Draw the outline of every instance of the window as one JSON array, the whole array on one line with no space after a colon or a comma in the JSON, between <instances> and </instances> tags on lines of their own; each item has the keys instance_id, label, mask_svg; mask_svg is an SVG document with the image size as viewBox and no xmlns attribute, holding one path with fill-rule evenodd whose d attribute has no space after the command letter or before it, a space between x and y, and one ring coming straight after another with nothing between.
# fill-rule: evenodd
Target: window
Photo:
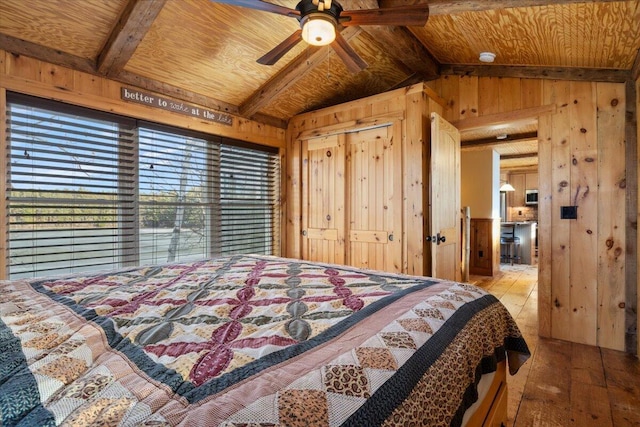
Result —
<instances>
[{"instance_id":1,"label":"window","mask_svg":"<svg viewBox=\"0 0 640 427\"><path fill-rule=\"evenodd\" d=\"M214 161L219 150L218 146L200 138L178 135L160 130L144 127L139 129L139 184L140 218L139 225L140 259L142 264L181 261L208 257L211 252L212 233L215 231L214 218L218 217L214 201L215 188L219 186L219 180L214 178L213 169L218 166L219 162Z\"/></svg>"},{"instance_id":2,"label":"window","mask_svg":"<svg viewBox=\"0 0 640 427\"><path fill-rule=\"evenodd\" d=\"M7 110L9 159L6 165L9 176L7 192L8 236L9 247L7 264L10 278L50 275L100 269L113 269L128 265L151 264L198 259L225 254L244 253L273 254L279 238L279 160L277 150L167 127L9 93Z\"/></svg>"},{"instance_id":3,"label":"window","mask_svg":"<svg viewBox=\"0 0 640 427\"><path fill-rule=\"evenodd\" d=\"M135 172L133 142L133 123L98 114L87 116L75 109L60 111L34 106L29 100L18 98L22 103L11 102L8 109L9 175L8 196L9 252L9 270L11 278L66 273L102 268L114 268L123 264L125 254L134 248L131 233L135 216L133 201Z\"/></svg>"}]
</instances>

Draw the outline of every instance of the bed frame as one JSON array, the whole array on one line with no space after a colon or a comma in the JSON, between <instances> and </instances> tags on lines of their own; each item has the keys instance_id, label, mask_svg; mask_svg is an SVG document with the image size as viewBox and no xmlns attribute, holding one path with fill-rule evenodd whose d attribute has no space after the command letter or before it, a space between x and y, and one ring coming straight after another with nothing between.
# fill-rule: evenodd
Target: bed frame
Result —
<instances>
[{"instance_id":1,"label":"bed frame","mask_svg":"<svg viewBox=\"0 0 640 427\"><path fill-rule=\"evenodd\" d=\"M498 366L490 386L484 398L464 426L467 427L503 427L507 425L507 393L506 370L506 361L501 361Z\"/></svg>"}]
</instances>

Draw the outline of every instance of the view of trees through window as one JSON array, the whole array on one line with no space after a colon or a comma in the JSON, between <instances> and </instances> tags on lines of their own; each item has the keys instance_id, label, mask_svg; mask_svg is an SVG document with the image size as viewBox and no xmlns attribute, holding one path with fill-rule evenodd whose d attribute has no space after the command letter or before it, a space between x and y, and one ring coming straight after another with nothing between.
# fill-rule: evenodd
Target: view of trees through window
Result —
<instances>
[{"instance_id":1,"label":"view of trees through window","mask_svg":"<svg viewBox=\"0 0 640 427\"><path fill-rule=\"evenodd\" d=\"M274 150L238 143L221 138L193 133L20 96L9 97L8 111L9 177L7 206L9 229L9 270L11 278L28 277L197 259L233 253L251 253L272 254L278 221L278 198L279 160Z\"/></svg>"}]
</instances>

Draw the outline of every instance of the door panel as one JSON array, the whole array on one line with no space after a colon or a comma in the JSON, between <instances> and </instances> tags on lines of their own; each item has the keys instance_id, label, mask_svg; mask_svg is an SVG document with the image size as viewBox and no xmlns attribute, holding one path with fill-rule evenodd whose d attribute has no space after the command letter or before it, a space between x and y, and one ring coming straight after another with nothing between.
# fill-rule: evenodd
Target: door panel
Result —
<instances>
[{"instance_id":1,"label":"door panel","mask_svg":"<svg viewBox=\"0 0 640 427\"><path fill-rule=\"evenodd\" d=\"M346 135L348 151L347 162L347 174L348 178L347 197L349 237L347 255L349 264L357 267L381 270L392 272L402 272L402 188L401 125L399 121L392 125L350 133Z\"/></svg>"},{"instance_id":2,"label":"door panel","mask_svg":"<svg viewBox=\"0 0 640 427\"><path fill-rule=\"evenodd\" d=\"M302 230L303 228L302 251L303 259L312 261L345 264L345 207L344 203L345 185L345 150L344 135L333 135L325 138L317 138L303 141L302 152L302 173L305 178L306 190L303 194Z\"/></svg>"},{"instance_id":3,"label":"door panel","mask_svg":"<svg viewBox=\"0 0 640 427\"><path fill-rule=\"evenodd\" d=\"M436 113L431 114L431 155L429 175L430 179L429 224L427 228L431 242L427 246L431 253L431 276L451 280L461 280L460 214L460 136L458 130Z\"/></svg>"}]
</instances>

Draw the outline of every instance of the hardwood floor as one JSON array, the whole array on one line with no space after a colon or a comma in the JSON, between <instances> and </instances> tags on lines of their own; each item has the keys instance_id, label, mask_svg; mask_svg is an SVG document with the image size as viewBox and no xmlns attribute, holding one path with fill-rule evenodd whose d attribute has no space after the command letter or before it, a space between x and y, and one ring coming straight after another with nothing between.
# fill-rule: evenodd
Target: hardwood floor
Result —
<instances>
[{"instance_id":1,"label":"hardwood floor","mask_svg":"<svg viewBox=\"0 0 640 427\"><path fill-rule=\"evenodd\" d=\"M537 266L501 264L501 273L491 278L480 276L470 276L470 282L484 288L501 300L516 320L530 348L532 356L515 376L508 376L508 406L509 426L519 427L538 426L581 426L616 427L640 426L640 361L635 356L622 352L557 340L539 338L537 328Z\"/></svg>"}]
</instances>

